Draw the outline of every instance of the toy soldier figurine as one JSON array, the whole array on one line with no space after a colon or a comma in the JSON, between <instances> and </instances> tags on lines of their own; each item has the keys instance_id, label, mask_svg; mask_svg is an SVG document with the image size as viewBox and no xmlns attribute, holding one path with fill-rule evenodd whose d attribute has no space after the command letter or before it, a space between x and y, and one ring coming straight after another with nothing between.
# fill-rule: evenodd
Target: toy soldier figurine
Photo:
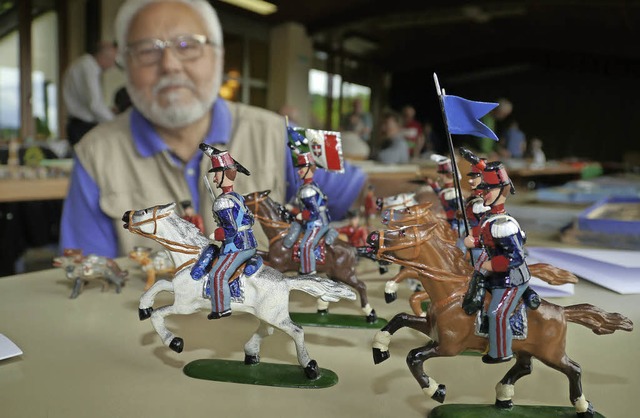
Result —
<instances>
[{"instance_id":1,"label":"toy soldier figurine","mask_svg":"<svg viewBox=\"0 0 640 418\"><path fill-rule=\"evenodd\" d=\"M347 214L349 219L349 223L348 224L337 229L338 233L346 235L350 244L354 247L363 247L367 245L366 240L368 233L368 229L364 226L360 226L360 218L357 212L353 211L349 211Z\"/></svg>"},{"instance_id":2,"label":"toy soldier figurine","mask_svg":"<svg viewBox=\"0 0 640 418\"><path fill-rule=\"evenodd\" d=\"M454 185L452 164L450 158L435 154L431 158L438 163L437 172L442 175L443 184L441 187L438 182L428 178L427 183L438 196L447 219L453 230L459 230L459 224L456 216L458 208L457 195Z\"/></svg>"},{"instance_id":3,"label":"toy soldier figurine","mask_svg":"<svg viewBox=\"0 0 640 418\"><path fill-rule=\"evenodd\" d=\"M515 192L512 184L502 163L498 161L485 163L474 156L477 168L482 170L482 182L476 187L483 191L484 205L491 207L481 222L479 238L470 233L465 240L467 248L484 247L485 251L478 260L472 281L480 287L485 286L491 290L491 301L488 312L489 332L489 352L482 357L484 363L498 363L510 360L512 356L511 344L512 334L509 319L522 295L528 287L530 273L526 263L523 245L525 240L525 236L517 221L505 212L504 204L508 194Z\"/></svg>"},{"instance_id":4,"label":"toy soldier figurine","mask_svg":"<svg viewBox=\"0 0 640 418\"><path fill-rule=\"evenodd\" d=\"M204 223L202 217L196 213L192 205L191 201L186 200L181 202L181 205L183 209L184 214L183 214L182 218L195 225L200 231L200 232L204 234Z\"/></svg>"},{"instance_id":5,"label":"toy soldier figurine","mask_svg":"<svg viewBox=\"0 0 640 418\"><path fill-rule=\"evenodd\" d=\"M472 163L470 172L467 173L468 179L468 183L471 189L471 194L465 200L465 211L471 233L475 238L480 236L480 224L483 217L491 209L484 205L483 191L477 187L482 181L482 171L486 165L486 158L479 158L480 161L477 165ZM470 248L470 253L474 267L482 252L482 248ZM468 155L474 155L470 152L462 147L460 151L463 156Z\"/></svg>"},{"instance_id":6,"label":"toy soldier figurine","mask_svg":"<svg viewBox=\"0 0 640 418\"><path fill-rule=\"evenodd\" d=\"M300 212L296 215L296 219L303 222L305 231L300 246L300 273L305 274L311 274L316 272L315 259L314 250L320 240L330 229L329 225L330 219L327 209L327 197L313 180L313 177L316 167L311 155L308 151L297 155L295 165L298 169L298 174L303 183L299 188L297 192L297 200ZM285 244L290 248L293 244L291 239L286 239ZM330 245L333 240L327 235L326 243Z\"/></svg>"},{"instance_id":7,"label":"toy soldier figurine","mask_svg":"<svg viewBox=\"0 0 640 418\"><path fill-rule=\"evenodd\" d=\"M212 159L212 169L208 172L214 172L214 183L222 190L222 194L215 199L212 208L213 215L218 225L212 235L213 239L222 243L219 257L213 265L209 274L212 306L212 312L208 315L208 319L216 319L231 315L229 279L240 265L251 258L256 252L257 243L252 230L254 220L253 215L244 203L244 198L233 190L234 181L238 172L249 175L249 171L231 157L227 151L220 151L204 143L199 148ZM205 274L206 267L212 263L217 254L217 246L211 244L203 253L192 269L191 276L197 280Z\"/></svg>"}]
</instances>

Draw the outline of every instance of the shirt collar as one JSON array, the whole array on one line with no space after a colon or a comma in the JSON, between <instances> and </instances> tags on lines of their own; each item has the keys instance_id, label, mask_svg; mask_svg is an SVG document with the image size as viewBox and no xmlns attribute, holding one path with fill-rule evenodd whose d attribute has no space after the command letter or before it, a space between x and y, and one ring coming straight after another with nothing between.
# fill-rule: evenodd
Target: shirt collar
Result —
<instances>
[{"instance_id":1,"label":"shirt collar","mask_svg":"<svg viewBox=\"0 0 640 418\"><path fill-rule=\"evenodd\" d=\"M144 158L150 157L156 154L170 149L166 143L162 140L149 120L146 119L135 107L130 114L130 122L132 135L134 144L139 154ZM212 110L211 125L205 137L202 142L212 145L215 144L227 144L230 139L232 120L229 108L225 100L219 98L213 103Z\"/></svg>"}]
</instances>

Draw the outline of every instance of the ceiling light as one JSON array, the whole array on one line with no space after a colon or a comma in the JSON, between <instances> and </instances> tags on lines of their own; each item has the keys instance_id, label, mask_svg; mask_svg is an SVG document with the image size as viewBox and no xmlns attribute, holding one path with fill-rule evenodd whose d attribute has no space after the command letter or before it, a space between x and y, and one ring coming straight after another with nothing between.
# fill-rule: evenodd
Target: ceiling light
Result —
<instances>
[{"instance_id":1,"label":"ceiling light","mask_svg":"<svg viewBox=\"0 0 640 418\"><path fill-rule=\"evenodd\" d=\"M263 0L221 0L221 1L238 7L243 8L262 15L268 15L276 12L278 8L273 4Z\"/></svg>"}]
</instances>

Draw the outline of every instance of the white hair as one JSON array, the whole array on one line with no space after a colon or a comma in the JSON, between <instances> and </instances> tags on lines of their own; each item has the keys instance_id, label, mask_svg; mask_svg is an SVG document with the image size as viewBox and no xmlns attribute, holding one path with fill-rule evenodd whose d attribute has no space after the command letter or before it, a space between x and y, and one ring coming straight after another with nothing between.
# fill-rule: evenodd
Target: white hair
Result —
<instances>
[{"instance_id":1,"label":"white hair","mask_svg":"<svg viewBox=\"0 0 640 418\"><path fill-rule=\"evenodd\" d=\"M223 48L223 40L222 29L216 12L212 6L205 0L126 0L119 9L115 21L114 26L116 41L118 45L118 60L120 64L126 67L126 62L124 55L126 50L127 38L131 22L137 13L144 7L152 3L165 2L172 2L183 3L189 6L203 19L207 32L207 36L211 42L219 48Z\"/></svg>"}]
</instances>

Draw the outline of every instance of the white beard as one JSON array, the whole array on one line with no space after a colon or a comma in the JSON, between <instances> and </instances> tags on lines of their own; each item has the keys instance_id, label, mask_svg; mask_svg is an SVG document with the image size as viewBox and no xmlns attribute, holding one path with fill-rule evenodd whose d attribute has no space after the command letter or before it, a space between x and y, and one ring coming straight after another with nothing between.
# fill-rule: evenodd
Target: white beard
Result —
<instances>
[{"instance_id":1,"label":"white beard","mask_svg":"<svg viewBox=\"0 0 640 418\"><path fill-rule=\"evenodd\" d=\"M136 108L150 121L154 124L165 128L174 129L184 127L200 119L210 110L216 99L221 84L222 76L221 71L218 71L212 87L208 92L204 91L200 92L190 80L182 78L164 77L153 88L153 98L151 102L137 89L128 81L127 86L131 99ZM172 85L178 85L186 87L194 94L194 98L185 103L180 99L182 95L178 92L166 94L165 98L167 102L166 106L161 106L158 100L158 92L163 88Z\"/></svg>"}]
</instances>

